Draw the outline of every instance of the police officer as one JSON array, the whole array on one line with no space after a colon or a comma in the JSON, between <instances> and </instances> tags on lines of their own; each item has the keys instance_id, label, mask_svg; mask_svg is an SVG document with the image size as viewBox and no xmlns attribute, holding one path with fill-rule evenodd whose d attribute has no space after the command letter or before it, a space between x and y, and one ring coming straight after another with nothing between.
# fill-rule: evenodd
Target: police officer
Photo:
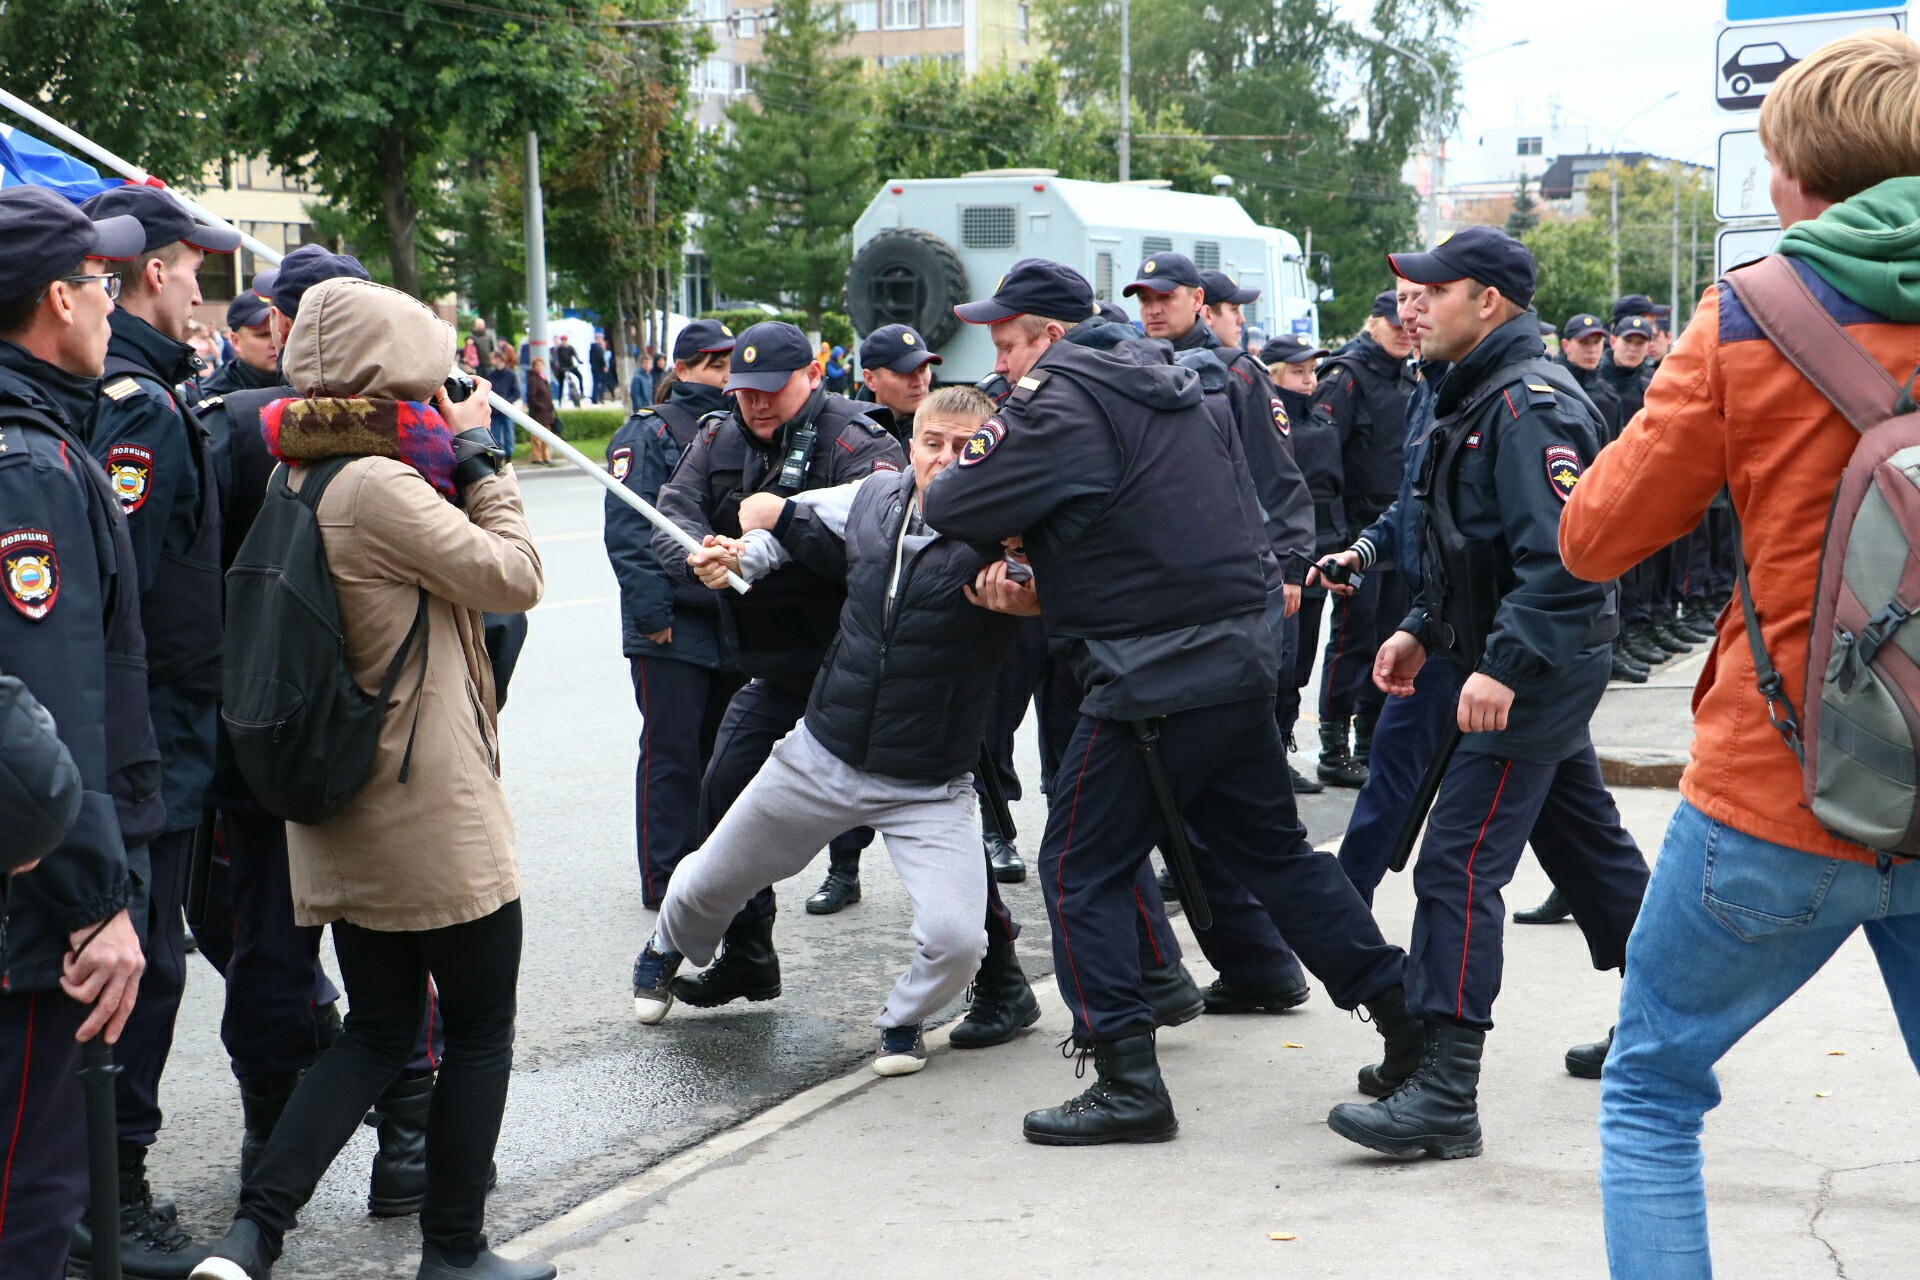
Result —
<instances>
[{"instance_id":1,"label":"police officer","mask_svg":"<svg viewBox=\"0 0 1920 1280\"><path fill-rule=\"evenodd\" d=\"M1408 1051L1398 999L1402 953L1384 943L1360 899L1330 860L1312 853L1295 814L1273 709L1277 656L1267 618L1263 517L1239 456L1239 438L1207 412L1193 371L1141 362L1136 350L1103 351L1061 339L1092 310L1091 288L1078 274L1056 263L1027 258L1008 271L992 298L955 308L963 320L987 325L1015 391L925 494L925 516L949 535L983 543L1023 535L1049 637L1071 642L1088 691L1060 772L1040 857L1060 984L1074 1018L1076 1042L1095 1059L1097 1082L1069 1104L1028 1115L1024 1132L1034 1142L1068 1145L1168 1140L1178 1127L1155 1057L1152 1011L1142 996L1131 884L1152 847L1168 840L1175 823L1192 825L1217 859L1264 903L1345 1009L1367 1001L1396 1058ZM1156 803L1156 780L1165 782L1177 815Z\"/></svg>"},{"instance_id":2,"label":"police officer","mask_svg":"<svg viewBox=\"0 0 1920 1280\"><path fill-rule=\"evenodd\" d=\"M878 328L864 338L859 349L863 385L857 399L875 405L867 413L883 425L905 449L911 440L913 416L931 388L933 366L942 363L942 357L929 350L923 337L913 327L903 324L890 324Z\"/></svg>"},{"instance_id":3,"label":"police officer","mask_svg":"<svg viewBox=\"0 0 1920 1280\"><path fill-rule=\"evenodd\" d=\"M107 352L118 264L143 252L146 231L131 217L93 221L43 187L15 186L0 192L0 596L0 669L23 682L47 712L80 777L79 807L58 843L30 871L18 868L0 884L0 1096L20 1100L7 1143L7 1171L0 1193L0 1274L22 1280L54 1280L64 1274L71 1232L88 1203L86 1128L80 1080L81 1042L103 1034L109 1044L121 1040L145 963L129 913L130 879L124 840L147 840L164 826L152 727L147 711L137 589L125 519L103 475L92 465L79 435L96 399ZM141 1214L122 1223L148 1238L177 1235L171 1223ZM143 1181L136 1151L121 1180Z\"/></svg>"},{"instance_id":4,"label":"police officer","mask_svg":"<svg viewBox=\"0 0 1920 1280\"><path fill-rule=\"evenodd\" d=\"M1261 298L1263 290L1241 285L1225 273L1217 270L1199 271L1203 301L1202 318L1221 346L1228 352L1241 352L1246 344L1246 322L1245 307Z\"/></svg>"},{"instance_id":5,"label":"police officer","mask_svg":"<svg viewBox=\"0 0 1920 1280\"><path fill-rule=\"evenodd\" d=\"M1311 398L1317 385L1316 362L1329 356L1327 349L1314 347L1289 334L1267 341L1258 356L1266 367L1291 425L1291 443L1314 506L1316 558L1348 546L1341 496L1340 441L1330 423L1311 414ZM1304 585L1299 612L1286 620L1287 632L1276 713L1290 756L1297 748L1294 735L1303 687L1310 681L1319 646L1319 631L1327 595L1325 585ZM1324 783L1299 771L1289 759L1288 772L1295 794L1323 792Z\"/></svg>"},{"instance_id":6,"label":"police officer","mask_svg":"<svg viewBox=\"0 0 1920 1280\"><path fill-rule=\"evenodd\" d=\"M1476 1095L1481 1057L1501 970L1502 889L1529 840L1586 932L1596 968L1620 965L1648 872L1603 783L1587 725L1608 678L1608 644L1618 625L1611 584L1584 584L1565 571L1556 545L1560 509L1600 444L1600 417L1572 379L1546 359L1531 302L1536 268L1524 246L1492 228L1472 226L1429 253L1389 255L1395 274L1424 287L1416 306L1425 354L1452 362L1434 393L1435 424L1414 492L1425 508L1422 593L1402 627L1381 646L1375 679L1390 695L1408 696L1430 653L1456 664L1464 675L1455 712L1461 738L1431 811L1415 876L1417 907L1407 980L1408 1008L1426 1023L1426 1045L1417 1068L1378 1102L1334 1107L1329 1127L1358 1144L1395 1155L1474 1156L1482 1150Z\"/></svg>"},{"instance_id":7,"label":"police officer","mask_svg":"<svg viewBox=\"0 0 1920 1280\"><path fill-rule=\"evenodd\" d=\"M1554 362L1567 370L1601 414L1603 445L1615 439L1624 424L1620 416L1621 404L1610 383L1599 374L1607 337L1606 327L1597 315L1580 313L1567 320L1561 331L1561 350ZM1617 637L1611 647L1611 674L1613 679L1634 683L1645 683L1650 669L1630 655ZM1515 922L1532 923L1537 921L1517 912Z\"/></svg>"},{"instance_id":8,"label":"police officer","mask_svg":"<svg viewBox=\"0 0 1920 1280\"><path fill-rule=\"evenodd\" d=\"M701 430L659 496L658 509L698 540L712 534L739 537L738 506L750 493L769 492L784 497L905 465L898 443L854 401L825 392L812 348L801 330L783 322L762 322L736 336L725 390L736 398L732 415ZM697 840L705 837L767 757L774 743L792 729L805 710L812 680L837 629L844 587L804 564L795 562L765 577L744 597L719 592L721 630L748 682L729 702L702 785ZM770 887L755 895L729 927L720 957L704 971L673 980L675 998L697 1007L711 1007L737 999L766 1000L780 995L779 965L771 940L776 901ZM684 547L665 534L655 534L654 551L671 579L696 585ZM830 852L864 849L872 832L861 827L830 842Z\"/></svg>"},{"instance_id":9,"label":"police officer","mask_svg":"<svg viewBox=\"0 0 1920 1280\"><path fill-rule=\"evenodd\" d=\"M1673 628L1669 583L1672 571L1672 550L1664 549L1630 571L1623 581L1623 647L1634 660L1653 667L1691 649L1693 641ZM1640 411L1653 373L1647 362L1648 350L1657 330L1651 311L1652 303L1640 295L1629 295L1615 303L1610 346L1602 361L1601 376L1619 398L1621 425L1631 421Z\"/></svg>"},{"instance_id":10,"label":"police officer","mask_svg":"<svg viewBox=\"0 0 1920 1280\"><path fill-rule=\"evenodd\" d=\"M255 287L242 291L229 303L226 322L232 331L235 357L196 381L196 395L189 397L194 409L206 398L240 390L273 387L282 384L278 366L278 350L271 321L271 305Z\"/></svg>"},{"instance_id":11,"label":"police officer","mask_svg":"<svg viewBox=\"0 0 1920 1280\"><path fill-rule=\"evenodd\" d=\"M1334 428L1341 445L1343 528L1357 531L1367 526L1391 505L1402 476L1406 404L1414 387L1410 339L1400 325L1397 292L1388 290L1376 295L1363 333L1321 367L1313 404L1314 415ZM1323 782L1340 787L1359 787L1365 780L1382 697L1370 679L1372 655L1405 612L1407 601L1394 574L1366 575L1355 592L1342 596L1332 607L1322 672L1320 715L1321 754L1316 773Z\"/></svg>"},{"instance_id":12,"label":"police officer","mask_svg":"<svg viewBox=\"0 0 1920 1280\"><path fill-rule=\"evenodd\" d=\"M87 445L108 475L132 532L149 666L149 706L161 753L166 830L130 858L147 897L134 914L148 959L139 1004L129 1023L117 1090L121 1141L144 1154L160 1128L159 1084L170 1050L185 975L184 893L214 764L222 638L221 531L218 487L205 431L172 390L200 368L186 337L193 307L201 301L196 272L208 253L231 253L240 245L237 231L198 225L171 196L156 188L128 185L94 196L82 208L93 217L132 215L147 229L145 251L120 269L121 289L101 394L90 420ZM179 1275L179 1251L152 1242L123 1259L127 1276ZM122 1219L150 1211L150 1200L123 1202Z\"/></svg>"},{"instance_id":13,"label":"police officer","mask_svg":"<svg viewBox=\"0 0 1920 1280\"><path fill-rule=\"evenodd\" d=\"M630 661L636 702L643 719L636 770L635 813L643 904L657 911L675 866L693 849L700 787L725 708L742 683L722 640L715 592L671 577L653 551L652 525L610 493L605 503L604 542L620 587L623 649ZM702 429L721 424L732 411L723 394L734 337L720 321L704 319L689 322L675 338L673 379L661 404L638 407L610 441L607 456L611 475L650 503Z\"/></svg>"}]
</instances>

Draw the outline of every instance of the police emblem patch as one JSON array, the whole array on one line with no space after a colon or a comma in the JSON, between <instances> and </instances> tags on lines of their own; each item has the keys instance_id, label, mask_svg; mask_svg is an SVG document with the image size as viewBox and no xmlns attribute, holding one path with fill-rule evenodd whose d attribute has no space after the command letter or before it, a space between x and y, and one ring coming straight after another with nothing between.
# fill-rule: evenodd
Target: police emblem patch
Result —
<instances>
[{"instance_id":1,"label":"police emblem patch","mask_svg":"<svg viewBox=\"0 0 1920 1280\"><path fill-rule=\"evenodd\" d=\"M1582 472L1582 463L1576 450L1569 446L1556 444L1547 446L1544 459L1546 473L1552 487L1563 503L1569 499Z\"/></svg>"},{"instance_id":2,"label":"police emblem patch","mask_svg":"<svg viewBox=\"0 0 1920 1280\"><path fill-rule=\"evenodd\" d=\"M901 334L901 340L904 345L909 346L915 346L917 340L912 332L906 332Z\"/></svg>"},{"instance_id":3,"label":"police emblem patch","mask_svg":"<svg viewBox=\"0 0 1920 1280\"><path fill-rule=\"evenodd\" d=\"M45 617L54 606L59 590L57 562L50 533L42 530L22 528L0 535L0 574L9 601L23 616L36 621Z\"/></svg>"},{"instance_id":4,"label":"police emblem patch","mask_svg":"<svg viewBox=\"0 0 1920 1280\"><path fill-rule=\"evenodd\" d=\"M1277 397L1270 400L1274 423L1281 436L1290 436L1290 420L1282 402Z\"/></svg>"},{"instance_id":5,"label":"police emblem patch","mask_svg":"<svg viewBox=\"0 0 1920 1280\"><path fill-rule=\"evenodd\" d=\"M962 447L957 462L962 467L974 465L986 458L1005 437L1006 431L1003 423L996 416L986 420L967 441Z\"/></svg>"},{"instance_id":6,"label":"police emblem patch","mask_svg":"<svg viewBox=\"0 0 1920 1280\"><path fill-rule=\"evenodd\" d=\"M630 472L631 466L631 449L624 447L614 451L611 460L611 474L617 480L624 480Z\"/></svg>"},{"instance_id":7,"label":"police emblem patch","mask_svg":"<svg viewBox=\"0 0 1920 1280\"><path fill-rule=\"evenodd\" d=\"M746 346L742 352L742 363L751 364L757 360L757 349L753 346Z\"/></svg>"},{"instance_id":8,"label":"police emblem patch","mask_svg":"<svg viewBox=\"0 0 1920 1280\"><path fill-rule=\"evenodd\" d=\"M150 488L153 457L150 451L141 446L130 444L117 444L110 448L105 464L111 486L125 513L130 514L139 510L147 498Z\"/></svg>"}]
</instances>

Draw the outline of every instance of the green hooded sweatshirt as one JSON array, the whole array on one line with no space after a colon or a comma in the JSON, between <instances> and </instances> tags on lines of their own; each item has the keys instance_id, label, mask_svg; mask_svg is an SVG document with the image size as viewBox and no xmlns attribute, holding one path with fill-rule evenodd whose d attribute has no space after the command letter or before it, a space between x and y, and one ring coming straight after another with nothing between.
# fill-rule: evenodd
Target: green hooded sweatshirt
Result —
<instances>
[{"instance_id":1,"label":"green hooded sweatshirt","mask_svg":"<svg viewBox=\"0 0 1920 1280\"><path fill-rule=\"evenodd\" d=\"M1920 176L1891 178L1829 208L1817 218L1797 223L1783 234L1777 252L1804 261L1845 297L1898 323L1920 323Z\"/></svg>"}]
</instances>

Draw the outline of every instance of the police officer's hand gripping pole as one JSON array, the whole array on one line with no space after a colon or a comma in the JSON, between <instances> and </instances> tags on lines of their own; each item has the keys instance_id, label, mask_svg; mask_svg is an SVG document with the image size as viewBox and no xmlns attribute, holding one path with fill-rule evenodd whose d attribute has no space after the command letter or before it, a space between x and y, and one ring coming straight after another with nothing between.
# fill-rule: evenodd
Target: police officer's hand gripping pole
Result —
<instances>
[{"instance_id":1,"label":"police officer's hand gripping pole","mask_svg":"<svg viewBox=\"0 0 1920 1280\"><path fill-rule=\"evenodd\" d=\"M150 174L66 126L11 93L0 88L0 104L133 182L163 189L192 215L206 225L235 230L230 224ZM557 451L562 456L687 549L698 553L701 545L653 507L548 428L535 421L522 410L490 391L488 398L490 406ZM255 239L240 232L243 245L273 266L278 264L284 255ZM729 572L726 585L744 594L749 588L745 580Z\"/></svg>"}]
</instances>

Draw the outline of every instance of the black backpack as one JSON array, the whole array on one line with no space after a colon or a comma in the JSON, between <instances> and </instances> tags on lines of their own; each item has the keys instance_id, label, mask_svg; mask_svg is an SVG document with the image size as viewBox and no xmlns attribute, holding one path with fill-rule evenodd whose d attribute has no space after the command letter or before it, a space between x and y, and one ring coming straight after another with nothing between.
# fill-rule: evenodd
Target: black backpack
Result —
<instances>
[{"instance_id":1,"label":"black backpack","mask_svg":"<svg viewBox=\"0 0 1920 1280\"><path fill-rule=\"evenodd\" d=\"M276 467L258 514L226 574L227 629L221 717L241 773L264 808L286 821L319 824L340 813L363 787L371 770L385 708L418 635L424 650L428 621L428 593L422 588L412 626L388 666L377 697L360 690L350 669L334 586L315 512L329 483L352 458L332 458L309 466L306 481L297 493L287 484L287 467ZM427 666L423 651L414 722L397 778L405 784Z\"/></svg>"}]
</instances>

